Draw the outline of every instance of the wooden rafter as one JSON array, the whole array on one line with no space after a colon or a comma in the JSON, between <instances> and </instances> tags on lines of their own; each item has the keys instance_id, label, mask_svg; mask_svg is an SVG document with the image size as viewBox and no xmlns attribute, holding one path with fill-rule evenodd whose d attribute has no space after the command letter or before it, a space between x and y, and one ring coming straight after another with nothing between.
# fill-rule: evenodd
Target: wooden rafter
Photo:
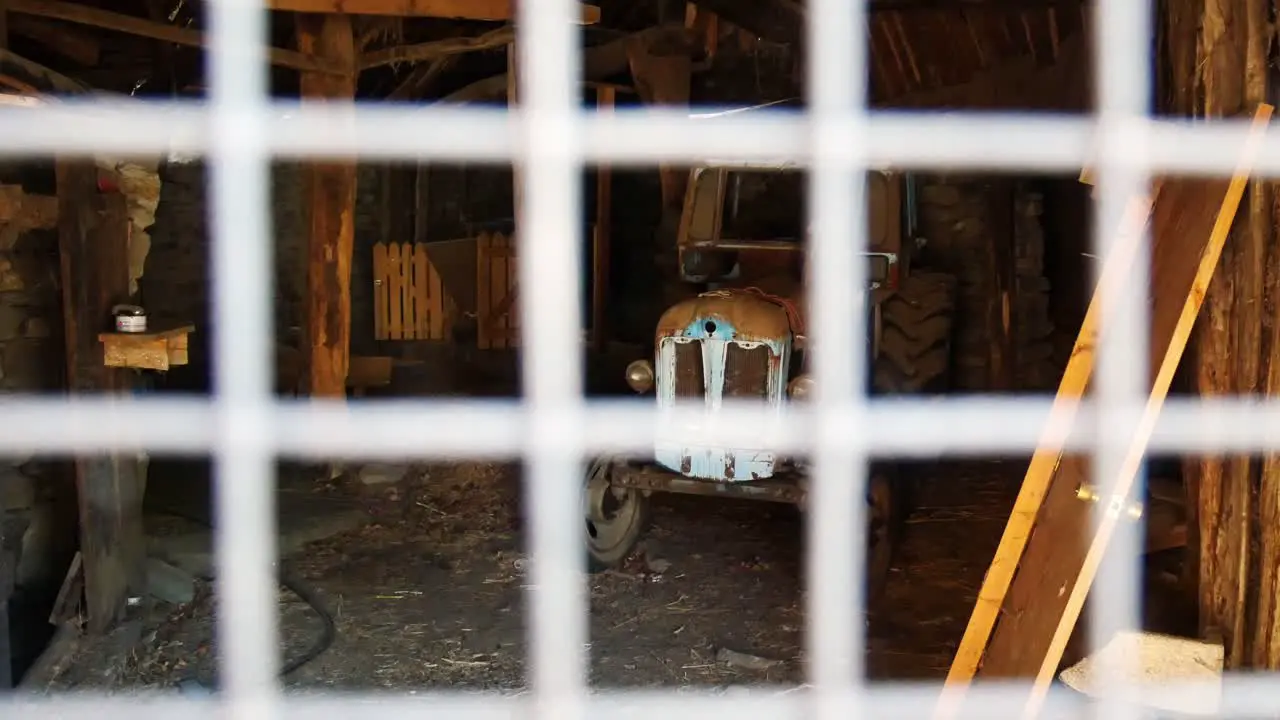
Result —
<instances>
[{"instance_id":1,"label":"wooden rafter","mask_svg":"<svg viewBox=\"0 0 1280 720\"><path fill-rule=\"evenodd\" d=\"M204 34L199 31L182 28L141 18L59 0L4 0L8 13L21 14L53 19L145 37L191 47L203 47L205 42ZM345 71L330 64L295 51L271 47L265 53L271 64L307 71L341 75Z\"/></svg>"},{"instance_id":2,"label":"wooden rafter","mask_svg":"<svg viewBox=\"0 0 1280 720\"><path fill-rule=\"evenodd\" d=\"M891 16L893 29L895 29L899 39L902 43L912 74L917 84L921 84L923 81L915 56L911 43L903 25L901 15L894 12Z\"/></svg>"},{"instance_id":3,"label":"wooden rafter","mask_svg":"<svg viewBox=\"0 0 1280 720\"><path fill-rule=\"evenodd\" d=\"M268 0L267 5L272 10L313 13L338 13L400 17L426 17L496 21L512 20L515 16L515 6L513 0ZM599 23L600 10L597 6L583 5L582 21L585 25Z\"/></svg>"},{"instance_id":4,"label":"wooden rafter","mask_svg":"<svg viewBox=\"0 0 1280 720\"><path fill-rule=\"evenodd\" d=\"M478 36L455 37L414 44L389 47L365 53L360 57L359 66L361 70L401 62L414 62L433 61L445 57L470 52L503 47L512 41L515 35L514 26L507 25Z\"/></svg>"}]
</instances>

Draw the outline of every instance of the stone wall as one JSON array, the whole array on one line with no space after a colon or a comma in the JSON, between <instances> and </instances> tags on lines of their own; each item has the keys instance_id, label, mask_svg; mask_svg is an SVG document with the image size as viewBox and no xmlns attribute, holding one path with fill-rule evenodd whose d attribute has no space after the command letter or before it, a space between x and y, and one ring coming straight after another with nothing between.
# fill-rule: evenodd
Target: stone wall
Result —
<instances>
[{"instance_id":1,"label":"stone wall","mask_svg":"<svg viewBox=\"0 0 1280 720\"><path fill-rule=\"evenodd\" d=\"M996 243L1012 243L1016 264L1011 311L1015 360L1010 390L1040 391L1056 387L1057 375L1052 357L1053 325L1049 317L1050 286L1044 272L1045 244L1042 219L1042 197L1026 183L979 177L927 176L920 179L919 231L927 241L921 255L922 264L956 275L959 284L953 342L952 388L961 391L986 391L998 386L992 375L991 339L1004 332L991 311L1000 305L996 271Z\"/></svg>"},{"instance_id":2,"label":"stone wall","mask_svg":"<svg viewBox=\"0 0 1280 720\"><path fill-rule=\"evenodd\" d=\"M172 372L165 385L172 389L204 391L209 387L211 341L214 328L210 304L211 291L210 256L206 166L194 163L169 163L161 168L162 187L146 270L141 281L142 300L153 317L195 322L198 331L191 337L190 365ZM287 344L297 345L305 319L307 217L304 205L301 168L296 164L279 163L272 169L271 202L274 242L274 320L278 339ZM361 166L358 171L356 230L352 284L352 344L354 352L367 352L372 343L372 244L381 239L381 186L379 169L373 166Z\"/></svg>"},{"instance_id":3,"label":"stone wall","mask_svg":"<svg viewBox=\"0 0 1280 720\"><path fill-rule=\"evenodd\" d=\"M60 499L65 502L68 487L51 464L28 456L0 456L0 554L0 566L8 566L13 572L12 597L0 571L0 602L7 601L11 620L14 670L22 671L44 644L49 627L38 614L47 613L74 548L74 527L59 526L58 519L76 516L61 511ZM58 391L64 384L65 373L61 337L62 320L58 278L59 268L57 233L53 231L6 232L0 226L0 393L45 393ZM53 194L51 171L33 177L29 167L0 165L0 182L24 185L26 193Z\"/></svg>"}]
</instances>

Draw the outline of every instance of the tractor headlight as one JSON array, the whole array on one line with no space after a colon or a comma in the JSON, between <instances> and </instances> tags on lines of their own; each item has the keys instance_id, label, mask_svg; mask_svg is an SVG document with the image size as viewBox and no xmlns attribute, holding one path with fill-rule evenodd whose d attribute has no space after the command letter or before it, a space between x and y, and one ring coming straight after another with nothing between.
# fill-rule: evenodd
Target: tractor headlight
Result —
<instances>
[{"instance_id":1,"label":"tractor headlight","mask_svg":"<svg viewBox=\"0 0 1280 720\"><path fill-rule=\"evenodd\" d=\"M813 378L809 375L805 374L797 377L788 384L788 393L793 399L802 401L807 400L812 396L815 385Z\"/></svg>"},{"instance_id":2,"label":"tractor headlight","mask_svg":"<svg viewBox=\"0 0 1280 720\"><path fill-rule=\"evenodd\" d=\"M654 382L654 371L652 362L643 359L633 361L626 367L625 374L626 382L632 390L638 393L644 393L652 389Z\"/></svg>"}]
</instances>

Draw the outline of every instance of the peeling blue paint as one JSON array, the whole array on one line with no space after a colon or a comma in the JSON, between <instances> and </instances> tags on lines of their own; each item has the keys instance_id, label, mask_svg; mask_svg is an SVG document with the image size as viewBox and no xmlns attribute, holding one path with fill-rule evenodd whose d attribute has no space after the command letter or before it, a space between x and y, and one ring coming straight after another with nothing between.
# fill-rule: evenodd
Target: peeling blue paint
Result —
<instances>
[{"instance_id":1,"label":"peeling blue paint","mask_svg":"<svg viewBox=\"0 0 1280 720\"><path fill-rule=\"evenodd\" d=\"M668 469L689 477L721 482L739 482L766 479L774 475L777 465L777 454L768 448L768 428L762 428L760 446L747 448L721 448L696 444L696 439L703 427L714 423L716 414L723 406L723 394L728 346L732 343L748 347L764 344L779 361L773 364L767 381L766 402L780 412L784 401L791 349L791 337L737 341L737 329L722 318L711 316L697 318L675 336L660 338L655 358L657 401L660 409L673 407L675 403L675 348L677 344L699 343L703 365L705 420L692 427L664 424L663 437L655 445L655 460Z\"/></svg>"}]
</instances>

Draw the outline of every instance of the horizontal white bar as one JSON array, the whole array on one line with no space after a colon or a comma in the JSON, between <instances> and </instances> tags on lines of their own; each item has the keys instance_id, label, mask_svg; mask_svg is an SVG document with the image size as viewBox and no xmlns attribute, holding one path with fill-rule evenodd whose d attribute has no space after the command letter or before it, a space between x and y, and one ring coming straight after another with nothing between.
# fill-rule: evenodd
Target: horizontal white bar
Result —
<instances>
[{"instance_id":1,"label":"horizontal white bar","mask_svg":"<svg viewBox=\"0 0 1280 720\"><path fill-rule=\"evenodd\" d=\"M355 110L318 106L304 109L288 104L257 110L248 107L234 117L237 124L265 123L268 149L282 157L344 157L356 155L381 160L425 158L461 162L507 163L520 152L516 125L503 109L434 106L384 106L362 103ZM873 166L1069 171L1094 162L1096 122L1091 117L1024 113L938 113L872 112L866 124L867 162ZM807 163L814 152L847 156L849 147L814 148L804 113L769 109L712 119L691 119L684 110L620 109L615 114L582 113L580 120L586 160L625 164L649 164L668 161L694 162L710 158L737 161ZM0 108L0 157L46 156L55 153L88 154L208 154L212 140L207 107L191 102L110 104L99 102L59 104L33 109ZM1120 123L1120 134L1144 140L1121 144L1133 152L1114 161L1137 168L1147 165L1159 172L1229 175L1235 166L1249 126L1242 120L1197 122L1137 119ZM1257 174L1280 175L1280 136L1269 137L1256 160Z\"/></svg>"},{"instance_id":2,"label":"horizontal white bar","mask_svg":"<svg viewBox=\"0 0 1280 720\"><path fill-rule=\"evenodd\" d=\"M283 456L302 458L406 458L519 457L525 444L525 422L556 423L554 407L532 419L518 401L463 401L400 400L353 402L345 406L317 401L238 406L227 411L274 431L273 444ZM117 449L145 449L160 453L197 454L211 451L215 444L214 406L194 399L82 400L73 401L0 397L0 454L95 452ZM928 458L1028 453L1037 446L1052 402L1030 396L1019 399L944 398L935 400L871 401L863 422L839 429L841 435L861 437L876 456ZM1280 400L1223 399L1171 399L1166 405L1148 448L1153 454L1280 451ZM582 443L588 453L649 454L661 429L707 419L698 406L666 415L644 400L588 402ZM715 416L715 424L698 437L702 442L753 448L763 443L781 452L805 452L813 449L812 416L804 407L791 407L780 422L773 413L729 406ZM1087 452L1095 440L1086 432L1069 437L1067 449ZM1093 405L1081 403L1076 428L1095 428ZM1126 408L1136 419L1141 406ZM1120 443L1124 438L1102 439Z\"/></svg>"},{"instance_id":3,"label":"horizontal white bar","mask_svg":"<svg viewBox=\"0 0 1280 720\"><path fill-rule=\"evenodd\" d=\"M530 696L523 694L424 692L415 693L353 694L292 692L281 708L283 718L350 720L381 720L390 717L454 720L516 720L527 716ZM621 720L659 718L666 720L704 720L715 717L768 720L800 720L810 715L806 687L777 690L758 686L716 693L690 690L672 691L597 692L588 698L587 716ZM224 709L214 701L189 699L160 693L105 696L93 694L72 694L36 699L0 700L0 716L33 720L83 718L90 720L213 720L225 717ZM1206 702L1219 704L1217 718L1280 717L1280 675L1272 673L1225 675L1220 682L1187 681L1175 684L1144 686L1138 698L1158 698L1161 706L1204 707ZM877 718L929 718L937 700L939 685L931 683L876 683L848 696L852 708L857 707ZM1019 717L1031 684L979 682L970 687L957 720ZM1041 718L1047 719L1087 717L1088 700L1070 690L1052 691Z\"/></svg>"}]
</instances>

